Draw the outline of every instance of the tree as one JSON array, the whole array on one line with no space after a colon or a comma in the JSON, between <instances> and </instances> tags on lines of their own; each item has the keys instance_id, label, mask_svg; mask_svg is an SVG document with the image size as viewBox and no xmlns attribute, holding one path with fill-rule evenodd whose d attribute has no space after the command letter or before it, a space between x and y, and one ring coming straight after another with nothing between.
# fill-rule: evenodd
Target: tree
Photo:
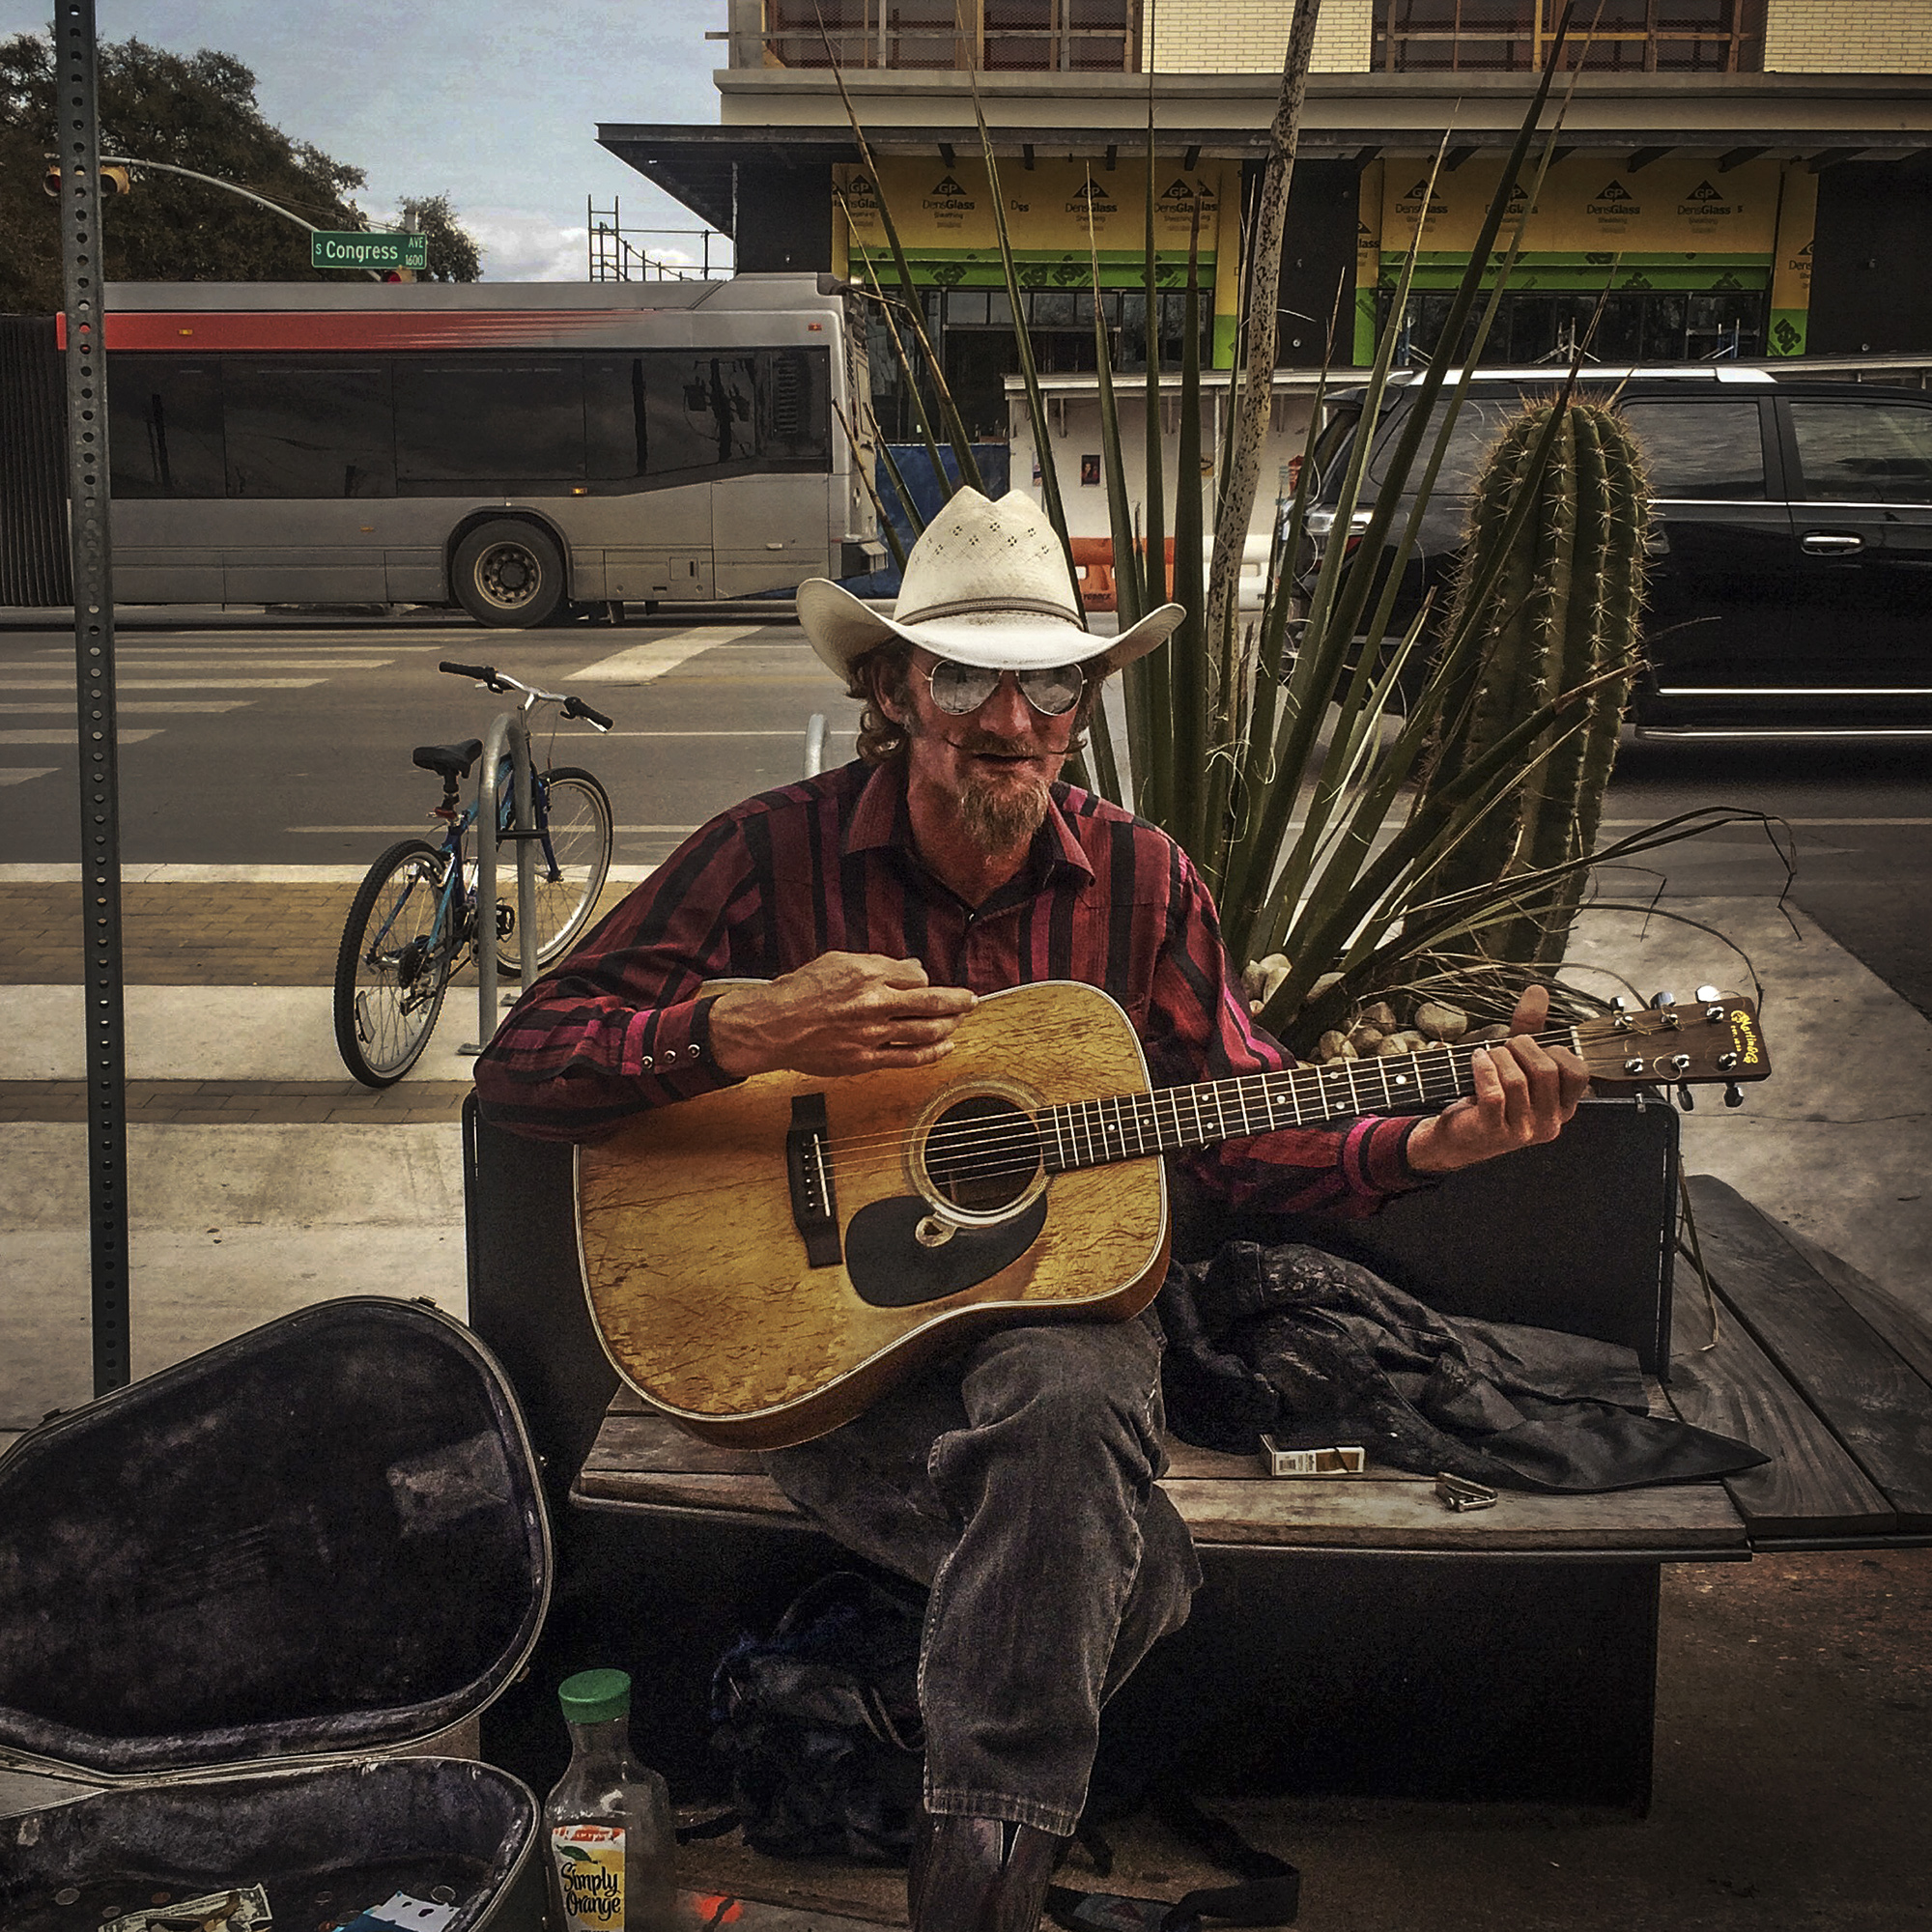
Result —
<instances>
[{"instance_id":1,"label":"tree","mask_svg":"<svg viewBox=\"0 0 1932 1932\"><path fill-rule=\"evenodd\" d=\"M101 153L174 164L244 187L318 227L348 230L370 225L352 196L365 185L365 173L277 128L261 113L253 71L232 56L207 48L184 57L131 39L99 49L99 97ZM213 185L153 171L138 176L131 194L104 196L102 221L106 276L110 280L337 280L341 272L310 269L306 238L296 224ZM0 311L50 314L62 303L58 203L42 192L45 157L54 148L55 67L50 42L30 34L0 43ZM416 202L431 239L432 271L439 279L475 279L480 251L454 222L445 195Z\"/></svg>"},{"instance_id":2,"label":"tree","mask_svg":"<svg viewBox=\"0 0 1932 1932\"><path fill-rule=\"evenodd\" d=\"M429 197L405 199L399 212L398 226L404 230L425 234L428 244L428 270L417 278L440 282L468 283L480 279L482 248L458 223L446 193Z\"/></svg>"}]
</instances>

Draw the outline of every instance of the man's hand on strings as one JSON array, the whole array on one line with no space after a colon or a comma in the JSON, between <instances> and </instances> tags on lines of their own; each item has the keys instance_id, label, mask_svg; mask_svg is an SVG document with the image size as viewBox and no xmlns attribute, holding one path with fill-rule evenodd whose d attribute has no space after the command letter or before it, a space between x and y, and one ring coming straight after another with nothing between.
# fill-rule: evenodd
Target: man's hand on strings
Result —
<instances>
[{"instance_id":1,"label":"man's hand on strings","mask_svg":"<svg viewBox=\"0 0 1932 1932\"><path fill-rule=\"evenodd\" d=\"M959 1016L974 1006L976 997L969 989L931 986L920 962L867 953L829 952L767 983L731 988L710 1009L711 1053L721 1069L736 1078L783 1068L820 1077L929 1065L952 1050L950 1038Z\"/></svg>"},{"instance_id":2,"label":"man's hand on strings","mask_svg":"<svg viewBox=\"0 0 1932 1932\"><path fill-rule=\"evenodd\" d=\"M1475 1094L1418 1125L1406 1145L1410 1164L1420 1172L1447 1173L1523 1147L1552 1141L1574 1114L1590 1082L1583 1063L1566 1047L1542 1044L1533 1037L1544 1028L1548 1009L1548 989L1534 983L1520 997L1511 1022L1511 1038L1492 1048L1477 1047L1470 1058Z\"/></svg>"}]
</instances>

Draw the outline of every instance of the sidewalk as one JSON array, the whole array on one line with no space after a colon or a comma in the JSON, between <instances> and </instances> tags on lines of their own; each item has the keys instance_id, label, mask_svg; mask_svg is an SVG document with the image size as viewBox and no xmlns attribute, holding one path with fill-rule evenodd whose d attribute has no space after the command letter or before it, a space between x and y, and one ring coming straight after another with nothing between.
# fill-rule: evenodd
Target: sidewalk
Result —
<instances>
[{"instance_id":1,"label":"sidewalk","mask_svg":"<svg viewBox=\"0 0 1932 1932\"><path fill-rule=\"evenodd\" d=\"M1641 1824L1529 1809L1244 1801L1227 1805L1248 1835L1305 1868L1301 1932L1773 1932L1798 1923L1846 1932L1927 1932L1923 1820L1932 1813L1932 1550L1901 1549L1664 1569L1654 1810ZM327 986L354 873L211 875L206 868L131 868L124 898L128 1015L134 1372L143 1375L297 1306L345 1293L426 1295L461 1317L466 1287L458 1114L470 1065L454 1052L475 1028L474 980L454 986L418 1074L381 1094L361 1089L334 1062ZM1932 1025L1800 914L1795 931L1761 898L1671 902L1747 950L1767 983L1764 1025L1776 1073L1730 1114L1711 1088L1683 1123L1688 1167L1717 1175L1868 1275L1922 1320L1931 1320ZM88 1397L88 1282L76 884L0 867L0 980L10 1023L0 1036L0 1436ZM1639 994L1749 983L1719 940L1667 921L1588 914L1577 936L1577 976L1623 974ZM771 1861L723 1844L690 1854L708 1885L892 1922L902 1916L902 1879L870 1867ZM1141 1819L1114 1829L1118 1889L1169 1897L1226 1877ZM1076 1854L1070 1883L1100 1883Z\"/></svg>"}]
</instances>

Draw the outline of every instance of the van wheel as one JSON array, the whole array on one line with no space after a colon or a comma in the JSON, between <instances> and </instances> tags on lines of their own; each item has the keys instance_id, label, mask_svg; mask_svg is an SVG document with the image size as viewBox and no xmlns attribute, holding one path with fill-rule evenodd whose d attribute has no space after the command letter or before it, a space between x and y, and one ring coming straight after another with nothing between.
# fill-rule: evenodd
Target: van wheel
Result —
<instances>
[{"instance_id":1,"label":"van wheel","mask_svg":"<svg viewBox=\"0 0 1932 1932\"><path fill-rule=\"evenodd\" d=\"M501 520L473 528L458 546L452 563L452 587L458 602L478 624L499 628L529 628L547 623L562 604L565 588L562 557L555 544L545 532L526 523Z\"/></svg>"}]
</instances>

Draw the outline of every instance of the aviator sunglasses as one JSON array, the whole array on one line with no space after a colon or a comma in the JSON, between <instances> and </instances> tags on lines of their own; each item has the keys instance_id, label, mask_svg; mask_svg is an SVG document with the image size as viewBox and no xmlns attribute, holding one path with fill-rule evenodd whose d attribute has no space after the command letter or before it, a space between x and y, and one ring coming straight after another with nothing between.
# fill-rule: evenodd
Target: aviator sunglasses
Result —
<instances>
[{"instance_id":1,"label":"aviator sunglasses","mask_svg":"<svg viewBox=\"0 0 1932 1932\"><path fill-rule=\"evenodd\" d=\"M936 707L952 716L965 716L977 710L993 696L1002 674L1001 670L941 659L929 669L922 669ZM1078 664L1021 670L1014 672L1020 693L1036 712L1047 717L1061 717L1074 709L1084 689L1085 673Z\"/></svg>"}]
</instances>

